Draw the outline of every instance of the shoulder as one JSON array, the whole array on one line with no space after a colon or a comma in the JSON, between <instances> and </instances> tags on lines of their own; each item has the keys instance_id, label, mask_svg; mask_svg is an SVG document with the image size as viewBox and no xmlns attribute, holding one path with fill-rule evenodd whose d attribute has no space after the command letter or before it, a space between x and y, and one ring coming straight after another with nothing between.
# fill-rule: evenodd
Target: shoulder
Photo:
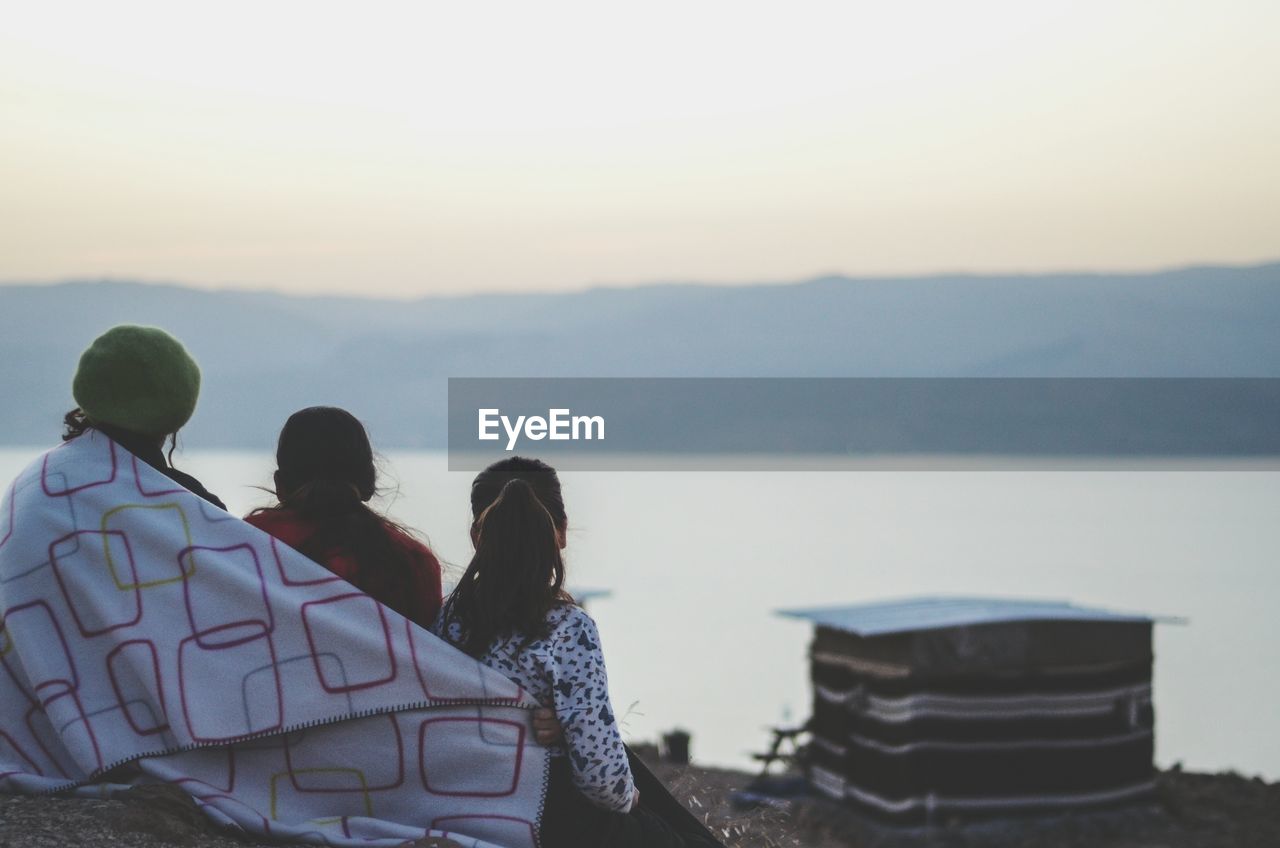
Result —
<instances>
[{"instance_id":1,"label":"shoulder","mask_svg":"<svg viewBox=\"0 0 1280 848\"><path fill-rule=\"evenodd\" d=\"M434 558L434 555L427 546L408 531L397 525L379 516L385 533L390 540L400 549L414 554L428 556Z\"/></svg>"},{"instance_id":2,"label":"shoulder","mask_svg":"<svg viewBox=\"0 0 1280 848\"><path fill-rule=\"evenodd\" d=\"M457 621L447 616L447 609L441 608L428 629L434 634L454 643L461 642L462 628Z\"/></svg>"},{"instance_id":3,"label":"shoulder","mask_svg":"<svg viewBox=\"0 0 1280 848\"><path fill-rule=\"evenodd\" d=\"M244 516L243 520L252 525L261 529L268 530L269 528L286 526L298 523L298 517L290 511L279 507L259 508Z\"/></svg>"},{"instance_id":4,"label":"shoulder","mask_svg":"<svg viewBox=\"0 0 1280 848\"><path fill-rule=\"evenodd\" d=\"M222 510L227 510L224 502L210 491L197 479L193 476L169 466L163 473L193 493Z\"/></svg>"},{"instance_id":5,"label":"shoulder","mask_svg":"<svg viewBox=\"0 0 1280 848\"><path fill-rule=\"evenodd\" d=\"M439 569L439 561L430 548L424 543L396 525L384 522L384 529L394 545L417 562Z\"/></svg>"},{"instance_id":6,"label":"shoulder","mask_svg":"<svg viewBox=\"0 0 1280 848\"><path fill-rule=\"evenodd\" d=\"M292 546L300 543L312 534L316 529L292 510L277 507L256 510L244 517L244 521Z\"/></svg>"},{"instance_id":7,"label":"shoulder","mask_svg":"<svg viewBox=\"0 0 1280 848\"><path fill-rule=\"evenodd\" d=\"M580 606L566 602L558 605L551 610L547 618L550 633L549 641L589 650L599 649L599 638L596 624L589 614Z\"/></svg>"}]
</instances>

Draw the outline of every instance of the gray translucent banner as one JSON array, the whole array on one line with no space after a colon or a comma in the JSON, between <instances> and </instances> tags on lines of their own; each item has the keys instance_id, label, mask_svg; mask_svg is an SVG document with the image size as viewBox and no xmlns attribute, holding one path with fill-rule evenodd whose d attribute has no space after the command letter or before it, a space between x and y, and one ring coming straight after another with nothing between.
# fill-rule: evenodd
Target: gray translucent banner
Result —
<instances>
[{"instance_id":1,"label":"gray translucent banner","mask_svg":"<svg viewBox=\"0 0 1280 848\"><path fill-rule=\"evenodd\" d=\"M450 470L476 470L511 455L543 456L560 468L578 470L688 470L1155 469L1280 469L1280 378L450 378L448 386L448 445Z\"/></svg>"}]
</instances>

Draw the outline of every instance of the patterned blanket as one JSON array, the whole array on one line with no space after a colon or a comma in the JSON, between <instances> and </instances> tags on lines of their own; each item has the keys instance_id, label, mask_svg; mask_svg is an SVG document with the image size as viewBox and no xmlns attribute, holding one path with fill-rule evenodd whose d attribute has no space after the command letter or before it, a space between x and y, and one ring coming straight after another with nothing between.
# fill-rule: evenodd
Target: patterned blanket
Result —
<instances>
[{"instance_id":1,"label":"patterned blanket","mask_svg":"<svg viewBox=\"0 0 1280 848\"><path fill-rule=\"evenodd\" d=\"M102 435L90 432L43 455L11 484L0 510L0 791L34 793L67 790L96 793L147 781L180 785L212 819L252 833L341 846L395 844L427 835L446 835L468 846L533 847L545 792L548 758L531 736L531 700L521 688L404 619L291 549L185 490Z\"/></svg>"}]
</instances>

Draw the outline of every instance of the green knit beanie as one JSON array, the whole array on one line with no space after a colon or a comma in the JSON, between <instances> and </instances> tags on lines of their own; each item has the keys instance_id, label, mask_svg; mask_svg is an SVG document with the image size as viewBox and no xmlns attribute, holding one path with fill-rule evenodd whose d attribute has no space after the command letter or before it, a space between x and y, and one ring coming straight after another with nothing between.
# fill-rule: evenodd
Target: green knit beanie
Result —
<instances>
[{"instance_id":1,"label":"green knit beanie","mask_svg":"<svg viewBox=\"0 0 1280 848\"><path fill-rule=\"evenodd\" d=\"M73 381L72 396L91 423L106 424L143 435L165 435L176 432L189 420L196 406L200 384L200 369L179 341L159 328L130 325L115 326L97 338L82 355Z\"/></svg>"}]
</instances>

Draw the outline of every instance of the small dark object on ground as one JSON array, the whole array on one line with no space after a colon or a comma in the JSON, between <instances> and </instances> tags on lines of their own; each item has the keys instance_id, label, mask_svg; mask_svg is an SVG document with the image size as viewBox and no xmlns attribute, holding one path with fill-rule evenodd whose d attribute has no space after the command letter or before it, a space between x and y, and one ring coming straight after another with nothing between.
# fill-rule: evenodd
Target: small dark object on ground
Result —
<instances>
[{"instance_id":1,"label":"small dark object on ground","mask_svg":"<svg viewBox=\"0 0 1280 848\"><path fill-rule=\"evenodd\" d=\"M662 740L662 750L663 758L666 762L676 765L688 765L690 761L690 750L691 734L681 729L675 729L663 735Z\"/></svg>"}]
</instances>

